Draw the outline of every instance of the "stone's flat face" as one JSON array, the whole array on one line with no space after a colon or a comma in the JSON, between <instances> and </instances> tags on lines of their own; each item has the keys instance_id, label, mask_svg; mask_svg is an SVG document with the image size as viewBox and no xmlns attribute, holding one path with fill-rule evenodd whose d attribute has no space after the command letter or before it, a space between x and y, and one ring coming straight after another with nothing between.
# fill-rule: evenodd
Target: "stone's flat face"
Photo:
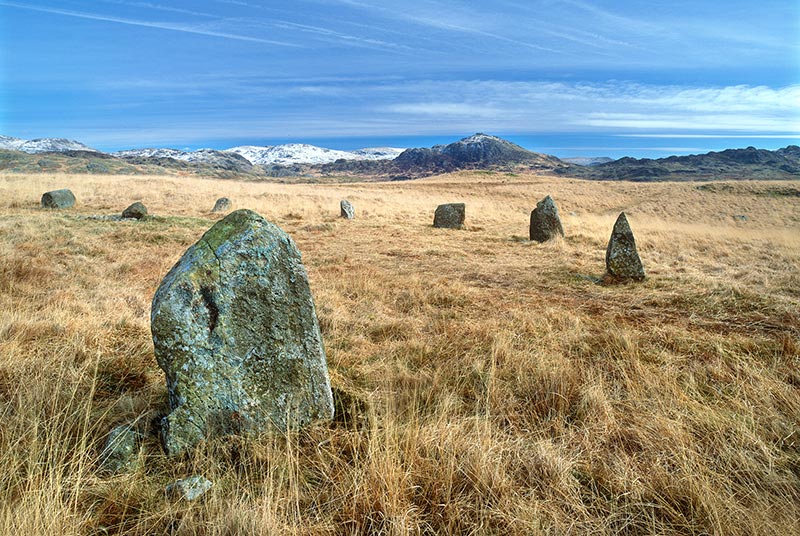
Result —
<instances>
[{"instance_id":1,"label":"stone's flat face","mask_svg":"<svg viewBox=\"0 0 800 536\"><path fill-rule=\"evenodd\" d=\"M213 482L201 475L195 475L181 479L167 486L165 490L168 497L179 498L188 501L193 501L199 498L213 487Z\"/></svg>"},{"instance_id":2,"label":"stone's flat face","mask_svg":"<svg viewBox=\"0 0 800 536\"><path fill-rule=\"evenodd\" d=\"M540 242L544 242L552 239L558 236L564 236L564 232L558 212L558 210L552 198L548 195L542 200L538 202L536 208L532 211L530 219L530 240Z\"/></svg>"},{"instance_id":3,"label":"stone's flat face","mask_svg":"<svg viewBox=\"0 0 800 536\"><path fill-rule=\"evenodd\" d=\"M633 234L624 212L619 215L614 226L608 245L606 255L606 266L608 274L618 279L625 280L635 280L640 281L645 279L645 273L640 259L637 250Z\"/></svg>"},{"instance_id":4,"label":"stone's flat face","mask_svg":"<svg viewBox=\"0 0 800 536\"><path fill-rule=\"evenodd\" d=\"M140 202L135 202L125 209L122 213L122 218L135 219L140 219L144 218L147 214L147 208Z\"/></svg>"},{"instance_id":5,"label":"stone's flat face","mask_svg":"<svg viewBox=\"0 0 800 536\"><path fill-rule=\"evenodd\" d=\"M164 420L162 433L166 452L171 455L191 448L204 438L231 433L283 430L333 416L333 402L324 349L306 272L295 244L283 231L252 211L239 209L219 221L191 247L165 277L154 297L151 314L151 327L157 361L166 374L171 412Z\"/></svg>"},{"instance_id":6,"label":"stone's flat face","mask_svg":"<svg viewBox=\"0 0 800 536\"><path fill-rule=\"evenodd\" d=\"M347 219L354 219L354 208L351 203L347 200L340 200L340 217Z\"/></svg>"},{"instance_id":7,"label":"stone's flat face","mask_svg":"<svg viewBox=\"0 0 800 536\"><path fill-rule=\"evenodd\" d=\"M464 228L465 216L465 203L452 203L440 205L436 208L433 226L436 228L445 228L460 229Z\"/></svg>"},{"instance_id":8,"label":"stone's flat face","mask_svg":"<svg viewBox=\"0 0 800 536\"><path fill-rule=\"evenodd\" d=\"M41 206L44 208L60 209L72 207L75 202L75 195L68 189L61 189L44 193L41 199Z\"/></svg>"},{"instance_id":9,"label":"stone's flat face","mask_svg":"<svg viewBox=\"0 0 800 536\"><path fill-rule=\"evenodd\" d=\"M129 425L121 425L116 427L110 432L100 457L100 468L103 472L110 473L116 473L134 470L138 467L138 460L139 434L133 426Z\"/></svg>"},{"instance_id":10,"label":"stone's flat face","mask_svg":"<svg viewBox=\"0 0 800 536\"><path fill-rule=\"evenodd\" d=\"M223 197L216 200L214 207L213 206L212 212L223 212L228 211L232 207L232 203L229 198Z\"/></svg>"}]
</instances>

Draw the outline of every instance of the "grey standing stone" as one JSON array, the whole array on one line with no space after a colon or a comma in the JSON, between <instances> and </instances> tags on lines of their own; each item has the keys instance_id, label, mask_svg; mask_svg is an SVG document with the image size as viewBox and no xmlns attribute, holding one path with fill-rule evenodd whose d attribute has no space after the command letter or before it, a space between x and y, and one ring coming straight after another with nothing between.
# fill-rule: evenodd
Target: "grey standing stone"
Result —
<instances>
[{"instance_id":1,"label":"grey standing stone","mask_svg":"<svg viewBox=\"0 0 800 536\"><path fill-rule=\"evenodd\" d=\"M544 242L559 236L564 236L564 232L557 208L552 198L548 195L542 200L538 202L536 207L532 212L530 218L530 229L529 227L530 240L540 242Z\"/></svg>"},{"instance_id":2,"label":"grey standing stone","mask_svg":"<svg viewBox=\"0 0 800 536\"><path fill-rule=\"evenodd\" d=\"M635 280L640 281L645 278L645 273L636 248L635 239L624 212L617 217L606 251L606 265L608 274L619 280Z\"/></svg>"},{"instance_id":3,"label":"grey standing stone","mask_svg":"<svg viewBox=\"0 0 800 536\"><path fill-rule=\"evenodd\" d=\"M183 479L181 479L167 486L165 491L167 496L174 498L179 498L188 501L194 501L203 495L213 487L213 482L201 475L194 475Z\"/></svg>"},{"instance_id":4,"label":"grey standing stone","mask_svg":"<svg viewBox=\"0 0 800 536\"><path fill-rule=\"evenodd\" d=\"M340 200L340 217L347 219L354 219L354 208L351 203L347 200Z\"/></svg>"},{"instance_id":5,"label":"grey standing stone","mask_svg":"<svg viewBox=\"0 0 800 536\"><path fill-rule=\"evenodd\" d=\"M142 203L137 201L125 209L122 213L122 218L127 219L141 219L147 216L148 211L146 207Z\"/></svg>"},{"instance_id":6,"label":"grey standing stone","mask_svg":"<svg viewBox=\"0 0 800 536\"><path fill-rule=\"evenodd\" d=\"M216 223L181 258L165 277L154 296L151 312L151 328L157 361L166 374L171 413L162 421L162 438L168 455L182 453L207 437L236 433L282 430L333 417L333 400L322 339L306 272L296 245L281 229L250 210L237 210Z\"/></svg>"},{"instance_id":7,"label":"grey standing stone","mask_svg":"<svg viewBox=\"0 0 800 536\"><path fill-rule=\"evenodd\" d=\"M41 202L41 206L44 208L48 208L59 209L72 207L75 202L75 195L68 189L62 189L58 190L50 191L42 195Z\"/></svg>"},{"instance_id":8,"label":"grey standing stone","mask_svg":"<svg viewBox=\"0 0 800 536\"><path fill-rule=\"evenodd\" d=\"M125 424L113 428L108 437L103 450L100 456L100 468L103 472L112 473L117 473L135 470L139 464L139 459L138 454L140 437L138 432L133 425Z\"/></svg>"},{"instance_id":9,"label":"grey standing stone","mask_svg":"<svg viewBox=\"0 0 800 536\"><path fill-rule=\"evenodd\" d=\"M465 203L451 203L449 204L443 204L438 206L435 212L433 227L437 228L464 229L465 213Z\"/></svg>"},{"instance_id":10,"label":"grey standing stone","mask_svg":"<svg viewBox=\"0 0 800 536\"><path fill-rule=\"evenodd\" d=\"M226 197L222 197L217 199L211 212L225 212L231 209L232 203L230 199Z\"/></svg>"}]
</instances>

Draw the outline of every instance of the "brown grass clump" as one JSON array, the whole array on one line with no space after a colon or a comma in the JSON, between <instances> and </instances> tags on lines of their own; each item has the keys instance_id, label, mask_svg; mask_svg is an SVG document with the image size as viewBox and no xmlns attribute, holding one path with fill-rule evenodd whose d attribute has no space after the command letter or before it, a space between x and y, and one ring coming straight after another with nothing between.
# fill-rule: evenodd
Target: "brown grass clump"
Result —
<instances>
[{"instance_id":1,"label":"brown grass clump","mask_svg":"<svg viewBox=\"0 0 800 536\"><path fill-rule=\"evenodd\" d=\"M800 534L800 198L769 194L785 184L750 182L709 189L690 183L599 183L526 175L464 173L402 183L286 185L165 177L0 175L0 533L5 534L657 534ZM337 420L282 437L230 438L203 445L193 456L177 462L165 460L154 437L146 439L139 472L111 477L98 473L97 458L107 432L118 423L137 421L145 430L166 408L164 379L155 362L149 331L149 304L158 283L184 250L221 216L209 213L216 197L229 196L237 208L252 208L290 232L303 253L315 296L337 400ZM602 276L605 247L615 218L626 210L649 278L642 284L603 286L594 282ZM566 239L538 245L525 240L530 209L547 193L559 204ZM190 504L166 500L164 485L195 472L216 482L206 500ZM432 229L433 210L439 203L464 201L467 207L467 231ZM38 209L40 193L58 187L70 187L79 199L74 209L58 212ZM156 217L140 222L89 220L84 215L117 213L137 199ZM346 222L337 217L340 198L353 201L358 219Z\"/></svg>"}]
</instances>

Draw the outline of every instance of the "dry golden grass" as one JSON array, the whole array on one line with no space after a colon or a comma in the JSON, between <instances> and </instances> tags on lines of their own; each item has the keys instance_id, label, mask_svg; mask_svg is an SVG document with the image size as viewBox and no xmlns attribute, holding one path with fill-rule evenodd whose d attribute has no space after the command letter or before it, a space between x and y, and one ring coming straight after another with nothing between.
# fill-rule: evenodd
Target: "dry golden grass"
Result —
<instances>
[{"instance_id":1,"label":"dry golden grass","mask_svg":"<svg viewBox=\"0 0 800 536\"><path fill-rule=\"evenodd\" d=\"M167 177L0 175L0 534L668 534L769 535L800 532L800 198L775 195L779 183L743 183L712 193L688 183L600 183L527 175L464 173L410 182L374 184L283 185ZM143 449L144 468L136 473L106 478L97 472L98 451L112 425L137 420L145 428L166 409L164 376L155 363L149 331L149 304L158 283L175 261L217 218L207 211L222 194L232 198L237 208L252 208L288 231L299 245L308 268L341 412L337 419L285 437L230 438L200 447L194 456L174 463L165 459L151 436ZM605 245L617 214L627 211L650 279L639 285L600 286L591 281L602 274ZM543 245L526 242L529 212L546 193L555 197L568 238ZM216 481L206 500L191 504L170 502L162 494L166 484L197 471ZM436 230L430 224L437 203L467 202L467 231ZM118 213L134 200L142 200L157 218L142 222L93 221L81 215ZM37 208L42 191L69 186L79 199L76 208L56 213ZM338 220L338 201L346 196L356 206L357 220ZM747 214L748 222L734 222L733 214Z\"/></svg>"}]
</instances>

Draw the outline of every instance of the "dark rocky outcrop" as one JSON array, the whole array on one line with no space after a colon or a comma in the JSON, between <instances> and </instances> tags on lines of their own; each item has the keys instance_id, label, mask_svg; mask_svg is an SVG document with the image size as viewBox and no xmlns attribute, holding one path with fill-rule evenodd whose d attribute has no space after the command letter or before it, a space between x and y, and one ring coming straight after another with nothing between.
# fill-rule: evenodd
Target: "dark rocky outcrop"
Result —
<instances>
[{"instance_id":1,"label":"dark rocky outcrop","mask_svg":"<svg viewBox=\"0 0 800 536\"><path fill-rule=\"evenodd\" d=\"M613 279L622 281L629 280L641 281L645 279L645 274L636 246L634 237L626 216L622 211L616 221L606 250L606 267L608 275Z\"/></svg>"},{"instance_id":2,"label":"dark rocky outcrop","mask_svg":"<svg viewBox=\"0 0 800 536\"><path fill-rule=\"evenodd\" d=\"M340 200L340 217L347 219L354 219L354 208L351 203L347 200Z\"/></svg>"},{"instance_id":3,"label":"dark rocky outcrop","mask_svg":"<svg viewBox=\"0 0 800 536\"><path fill-rule=\"evenodd\" d=\"M215 213L220 212L226 212L230 210L232 206L232 203L230 199L226 197L222 197L217 199L211 211Z\"/></svg>"},{"instance_id":4,"label":"dark rocky outcrop","mask_svg":"<svg viewBox=\"0 0 800 536\"><path fill-rule=\"evenodd\" d=\"M529 230L530 240L540 242L544 242L559 236L563 237L564 233L558 210L552 198L548 195L542 200L538 202L536 207L532 212L530 218L530 226Z\"/></svg>"},{"instance_id":5,"label":"dark rocky outcrop","mask_svg":"<svg viewBox=\"0 0 800 536\"><path fill-rule=\"evenodd\" d=\"M532 169L551 169L567 166L555 157L532 152L501 138L481 133L478 133L447 145L438 145L428 148L411 148L404 151L393 160L373 161L350 161L342 160L316 167L322 174L336 174L347 173L376 176L391 180L404 180L461 170L476 169L510 169L520 166Z\"/></svg>"},{"instance_id":6,"label":"dark rocky outcrop","mask_svg":"<svg viewBox=\"0 0 800 536\"><path fill-rule=\"evenodd\" d=\"M465 220L465 203L451 203L449 204L443 204L438 206L435 212L433 227L438 228L463 229Z\"/></svg>"},{"instance_id":7,"label":"dark rocky outcrop","mask_svg":"<svg viewBox=\"0 0 800 536\"><path fill-rule=\"evenodd\" d=\"M60 209L72 207L75 202L75 195L68 189L61 189L44 193L41 199L41 206L44 208Z\"/></svg>"},{"instance_id":8,"label":"dark rocky outcrop","mask_svg":"<svg viewBox=\"0 0 800 536\"><path fill-rule=\"evenodd\" d=\"M143 203L137 201L129 206L122 212L121 216L125 219L142 219L146 217L148 212L147 209Z\"/></svg>"},{"instance_id":9,"label":"dark rocky outcrop","mask_svg":"<svg viewBox=\"0 0 800 536\"><path fill-rule=\"evenodd\" d=\"M333 404L324 348L305 269L295 243L281 229L250 210L237 210L216 223L181 258L165 277L154 296L151 313L151 328L157 361L166 374L171 413L162 420L162 437L167 454L172 455L188 450L205 438L224 434L283 430L303 425L315 420L333 418Z\"/></svg>"}]
</instances>

